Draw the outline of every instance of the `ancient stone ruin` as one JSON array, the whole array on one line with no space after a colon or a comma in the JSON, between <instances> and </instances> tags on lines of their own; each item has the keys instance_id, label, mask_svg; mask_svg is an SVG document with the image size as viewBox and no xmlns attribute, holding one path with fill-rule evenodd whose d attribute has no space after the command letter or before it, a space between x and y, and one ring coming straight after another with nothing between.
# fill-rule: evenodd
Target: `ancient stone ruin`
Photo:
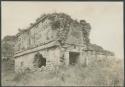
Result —
<instances>
[{"instance_id":1,"label":"ancient stone ruin","mask_svg":"<svg viewBox=\"0 0 125 87\"><path fill-rule=\"evenodd\" d=\"M108 58L114 56L114 55L112 52L104 50L103 48L97 45L93 44L90 43L89 35L90 33L91 27L89 23L88 23L84 20L77 21L72 19L69 15L62 13L54 13L50 14L45 14L38 18L35 23L32 23L29 28L25 29L19 29L19 33L16 36L15 53L14 58L15 56L15 71L24 70L28 68L29 69L40 68L44 66L45 67L53 66L66 65L68 66L69 65L73 66L77 64L89 64L92 60L99 59Z\"/></svg>"}]
</instances>

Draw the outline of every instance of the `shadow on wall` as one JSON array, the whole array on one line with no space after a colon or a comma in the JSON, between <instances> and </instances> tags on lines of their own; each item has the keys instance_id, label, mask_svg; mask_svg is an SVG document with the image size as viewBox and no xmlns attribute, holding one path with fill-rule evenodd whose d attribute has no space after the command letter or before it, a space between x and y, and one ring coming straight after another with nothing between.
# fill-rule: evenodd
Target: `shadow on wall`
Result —
<instances>
[{"instance_id":1,"label":"shadow on wall","mask_svg":"<svg viewBox=\"0 0 125 87\"><path fill-rule=\"evenodd\" d=\"M33 64L34 67L39 68L43 66L46 66L46 58L42 57L44 56L38 52L37 53L34 57Z\"/></svg>"}]
</instances>

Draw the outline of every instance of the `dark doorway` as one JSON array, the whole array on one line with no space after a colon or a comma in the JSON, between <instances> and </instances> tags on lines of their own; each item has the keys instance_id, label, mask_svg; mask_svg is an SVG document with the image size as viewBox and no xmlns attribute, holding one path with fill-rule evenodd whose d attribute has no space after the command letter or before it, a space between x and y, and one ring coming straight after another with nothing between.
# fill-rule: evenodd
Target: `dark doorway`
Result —
<instances>
[{"instance_id":1,"label":"dark doorway","mask_svg":"<svg viewBox=\"0 0 125 87\"><path fill-rule=\"evenodd\" d=\"M39 51L34 57L34 62L33 60L34 67L38 67L39 68L43 66L46 66L46 58L43 57L41 53L40 55Z\"/></svg>"},{"instance_id":2,"label":"dark doorway","mask_svg":"<svg viewBox=\"0 0 125 87\"><path fill-rule=\"evenodd\" d=\"M70 65L74 65L78 63L78 60L80 53L76 52L69 52L69 63Z\"/></svg>"}]
</instances>

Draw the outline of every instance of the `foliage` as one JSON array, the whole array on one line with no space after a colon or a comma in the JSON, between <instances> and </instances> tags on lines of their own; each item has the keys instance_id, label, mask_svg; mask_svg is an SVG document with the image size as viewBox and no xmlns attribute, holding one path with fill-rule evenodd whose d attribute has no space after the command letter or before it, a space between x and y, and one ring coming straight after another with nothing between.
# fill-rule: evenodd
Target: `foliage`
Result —
<instances>
[{"instance_id":1,"label":"foliage","mask_svg":"<svg viewBox=\"0 0 125 87\"><path fill-rule=\"evenodd\" d=\"M14 54L14 49L15 41L16 37L14 36L5 36L2 41L2 45L1 43L2 47L1 45L2 49L2 57L8 58L13 56Z\"/></svg>"},{"instance_id":2,"label":"foliage","mask_svg":"<svg viewBox=\"0 0 125 87\"><path fill-rule=\"evenodd\" d=\"M14 36L10 36L8 35L4 37L2 41L15 41L16 37Z\"/></svg>"},{"instance_id":3,"label":"foliage","mask_svg":"<svg viewBox=\"0 0 125 87\"><path fill-rule=\"evenodd\" d=\"M34 72L24 72L16 74L14 74L13 78L14 79L9 82L3 81L5 86L9 85L22 86L123 86L124 79L123 78L124 73L123 72L123 61L113 59L115 60L110 60L98 61L94 62L86 67L82 65L70 66L60 66L53 71L49 72L42 72L38 71ZM5 75L4 77L6 77Z\"/></svg>"}]
</instances>

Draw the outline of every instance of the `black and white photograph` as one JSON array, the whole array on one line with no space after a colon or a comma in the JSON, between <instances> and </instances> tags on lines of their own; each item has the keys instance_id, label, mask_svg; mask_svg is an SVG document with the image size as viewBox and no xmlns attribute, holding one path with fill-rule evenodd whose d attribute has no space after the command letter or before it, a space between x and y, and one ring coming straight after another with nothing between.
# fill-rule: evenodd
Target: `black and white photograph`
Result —
<instances>
[{"instance_id":1,"label":"black and white photograph","mask_svg":"<svg viewBox=\"0 0 125 87\"><path fill-rule=\"evenodd\" d=\"M97 2L88 1L90 2L84 1L59 1L2 1L1 4L1 82L2 86L63 86L100 86L124 86L124 46L123 15L123 1L112 2L112 1L108 2L104 1L104 2L95 1Z\"/></svg>"}]
</instances>

